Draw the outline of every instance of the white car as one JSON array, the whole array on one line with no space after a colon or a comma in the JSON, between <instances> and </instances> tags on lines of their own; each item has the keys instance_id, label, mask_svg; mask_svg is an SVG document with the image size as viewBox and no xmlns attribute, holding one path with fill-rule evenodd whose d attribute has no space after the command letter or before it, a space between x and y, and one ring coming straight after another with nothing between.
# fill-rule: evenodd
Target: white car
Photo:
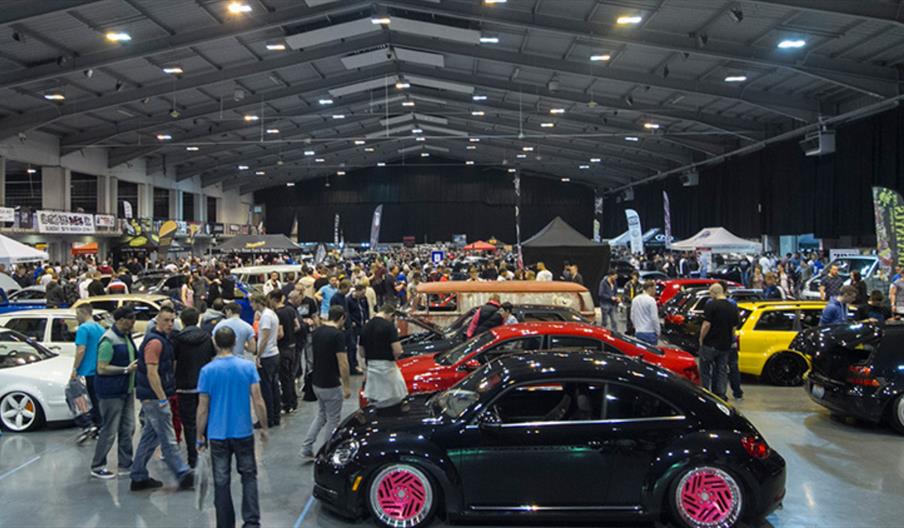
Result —
<instances>
[{"instance_id":1,"label":"white car","mask_svg":"<svg viewBox=\"0 0 904 528\"><path fill-rule=\"evenodd\" d=\"M0 327L16 331L35 340L53 352L72 358L75 354L76 346L74 342L78 323L75 309L42 309L7 313L0 316ZM106 311L94 310L93 315L94 319L106 329L112 325L112 318Z\"/></svg>"},{"instance_id":2,"label":"white car","mask_svg":"<svg viewBox=\"0 0 904 528\"><path fill-rule=\"evenodd\" d=\"M23 335L7 329L0 329L0 423L6 429L17 432L31 431L40 428L47 422L65 421L73 418L65 399L65 391L72 367L72 357L58 355Z\"/></svg>"}]
</instances>

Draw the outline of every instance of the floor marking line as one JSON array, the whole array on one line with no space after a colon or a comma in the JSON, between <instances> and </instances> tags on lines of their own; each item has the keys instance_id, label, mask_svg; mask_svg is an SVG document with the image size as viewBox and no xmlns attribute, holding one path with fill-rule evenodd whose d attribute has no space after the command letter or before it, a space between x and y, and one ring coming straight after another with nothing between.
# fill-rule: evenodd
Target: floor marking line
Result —
<instances>
[{"instance_id":1,"label":"floor marking line","mask_svg":"<svg viewBox=\"0 0 904 528\"><path fill-rule=\"evenodd\" d=\"M314 502L314 497L310 496L303 510L299 516L293 528L300 528L301 524L309 512Z\"/></svg>"},{"instance_id":2,"label":"floor marking line","mask_svg":"<svg viewBox=\"0 0 904 528\"><path fill-rule=\"evenodd\" d=\"M42 456L35 456L17 467L10 470L0 475L0 480L4 480L4 479L18 471L39 460Z\"/></svg>"}]
</instances>

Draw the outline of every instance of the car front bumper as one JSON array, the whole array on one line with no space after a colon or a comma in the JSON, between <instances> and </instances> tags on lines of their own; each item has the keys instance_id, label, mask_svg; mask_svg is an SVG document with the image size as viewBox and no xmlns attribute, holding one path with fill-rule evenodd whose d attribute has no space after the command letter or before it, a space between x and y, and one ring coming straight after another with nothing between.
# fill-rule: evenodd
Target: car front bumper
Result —
<instances>
[{"instance_id":1,"label":"car front bumper","mask_svg":"<svg viewBox=\"0 0 904 528\"><path fill-rule=\"evenodd\" d=\"M314 476L315 484L312 495L319 500L329 509L340 516L352 519L359 519L365 514L361 495L365 490L363 475L357 466L352 465L338 469L326 459L325 455L321 453L317 458L314 465Z\"/></svg>"}]
</instances>

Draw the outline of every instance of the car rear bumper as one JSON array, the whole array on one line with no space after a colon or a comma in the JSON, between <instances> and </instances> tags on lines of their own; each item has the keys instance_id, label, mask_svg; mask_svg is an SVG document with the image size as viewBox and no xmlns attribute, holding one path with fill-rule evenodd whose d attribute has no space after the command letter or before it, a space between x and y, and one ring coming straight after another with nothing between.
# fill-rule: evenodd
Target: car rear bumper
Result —
<instances>
[{"instance_id":1,"label":"car rear bumper","mask_svg":"<svg viewBox=\"0 0 904 528\"><path fill-rule=\"evenodd\" d=\"M883 416L886 400L876 390L864 387L837 382L815 373L811 373L806 382L805 387L811 400L835 413L852 416L874 422L880 422Z\"/></svg>"}]
</instances>

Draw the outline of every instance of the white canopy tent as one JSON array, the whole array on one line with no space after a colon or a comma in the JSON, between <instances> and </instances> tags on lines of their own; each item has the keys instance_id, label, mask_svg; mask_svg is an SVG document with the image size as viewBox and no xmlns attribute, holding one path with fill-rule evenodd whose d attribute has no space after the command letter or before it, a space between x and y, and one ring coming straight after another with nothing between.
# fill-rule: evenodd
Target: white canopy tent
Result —
<instances>
[{"instance_id":1,"label":"white canopy tent","mask_svg":"<svg viewBox=\"0 0 904 528\"><path fill-rule=\"evenodd\" d=\"M1 234L0 235L0 263L9 266L13 264L32 262L46 261L50 258L47 253L33 248Z\"/></svg>"},{"instance_id":2,"label":"white canopy tent","mask_svg":"<svg viewBox=\"0 0 904 528\"><path fill-rule=\"evenodd\" d=\"M623 246L627 247L630 246L630 231L626 231L618 236L606 242L612 247L617 246ZM658 228L652 228L643 233L642 239L645 244L654 238L654 236L659 233L660 229Z\"/></svg>"},{"instance_id":3,"label":"white canopy tent","mask_svg":"<svg viewBox=\"0 0 904 528\"><path fill-rule=\"evenodd\" d=\"M740 238L722 227L703 228L693 236L685 240L673 242L671 248L676 251L692 251L701 249L710 250L715 253L759 253L762 249L762 243Z\"/></svg>"}]
</instances>

